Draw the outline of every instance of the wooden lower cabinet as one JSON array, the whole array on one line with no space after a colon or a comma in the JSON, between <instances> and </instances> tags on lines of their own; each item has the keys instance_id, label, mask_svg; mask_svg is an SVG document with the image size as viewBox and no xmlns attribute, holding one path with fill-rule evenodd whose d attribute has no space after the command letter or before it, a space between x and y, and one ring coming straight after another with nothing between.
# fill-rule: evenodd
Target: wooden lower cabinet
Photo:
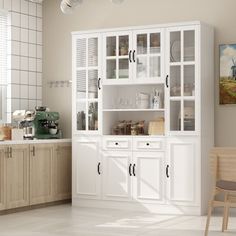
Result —
<instances>
[{"instance_id":1,"label":"wooden lower cabinet","mask_svg":"<svg viewBox=\"0 0 236 236\"><path fill-rule=\"evenodd\" d=\"M54 159L53 162L53 189L54 187L53 196L54 200L62 200L69 199L71 198L72 184L72 151L71 149L72 147L70 143L61 143L63 144L59 144L55 145Z\"/></svg>"},{"instance_id":2,"label":"wooden lower cabinet","mask_svg":"<svg viewBox=\"0 0 236 236\"><path fill-rule=\"evenodd\" d=\"M9 149L9 154L6 154L6 176L5 174L6 180L6 189L7 209L9 209L27 206L29 205L29 150L28 145L12 145Z\"/></svg>"}]
</instances>

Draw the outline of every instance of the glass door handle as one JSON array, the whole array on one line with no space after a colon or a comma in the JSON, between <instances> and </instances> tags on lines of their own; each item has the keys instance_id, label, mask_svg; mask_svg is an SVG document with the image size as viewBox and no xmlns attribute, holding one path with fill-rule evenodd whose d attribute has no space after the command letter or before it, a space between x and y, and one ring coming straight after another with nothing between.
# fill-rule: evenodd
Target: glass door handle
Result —
<instances>
[{"instance_id":1,"label":"glass door handle","mask_svg":"<svg viewBox=\"0 0 236 236\"><path fill-rule=\"evenodd\" d=\"M133 54L133 62L137 62L135 60L135 53L136 51L134 49Z\"/></svg>"},{"instance_id":2,"label":"glass door handle","mask_svg":"<svg viewBox=\"0 0 236 236\"><path fill-rule=\"evenodd\" d=\"M168 80L169 76L167 74L166 79L166 81L165 81L167 89L169 87Z\"/></svg>"},{"instance_id":3,"label":"glass door handle","mask_svg":"<svg viewBox=\"0 0 236 236\"><path fill-rule=\"evenodd\" d=\"M129 52L129 62L132 63L131 55L132 51L131 49Z\"/></svg>"},{"instance_id":4,"label":"glass door handle","mask_svg":"<svg viewBox=\"0 0 236 236\"><path fill-rule=\"evenodd\" d=\"M101 78L98 78L98 89L101 90Z\"/></svg>"}]
</instances>

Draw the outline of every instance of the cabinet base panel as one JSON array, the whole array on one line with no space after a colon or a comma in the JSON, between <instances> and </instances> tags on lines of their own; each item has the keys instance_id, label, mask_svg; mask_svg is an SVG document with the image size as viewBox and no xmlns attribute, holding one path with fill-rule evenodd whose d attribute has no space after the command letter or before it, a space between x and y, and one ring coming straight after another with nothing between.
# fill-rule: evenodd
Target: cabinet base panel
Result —
<instances>
[{"instance_id":1,"label":"cabinet base panel","mask_svg":"<svg viewBox=\"0 0 236 236\"><path fill-rule=\"evenodd\" d=\"M52 206L64 204L69 203L71 203L71 199L67 199L69 200L63 200L52 202L45 203L41 204L28 206L22 207L11 209L4 210L0 211L0 215L4 215L14 213L25 211L36 209Z\"/></svg>"},{"instance_id":2,"label":"cabinet base panel","mask_svg":"<svg viewBox=\"0 0 236 236\"><path fill-rule=\"evenodd\" d=\"M94 200L80 199L76 198L72 198L72 206L77 207L101 208L108 209L112 209L134 211L151 213L160 214L181 215L194 215L198 216L201 215L201 207L199 206L179 206L172 204L174 205L156 204L143 203L135 202L137 203L113 201Z\"/></svg>"}]
</instances>

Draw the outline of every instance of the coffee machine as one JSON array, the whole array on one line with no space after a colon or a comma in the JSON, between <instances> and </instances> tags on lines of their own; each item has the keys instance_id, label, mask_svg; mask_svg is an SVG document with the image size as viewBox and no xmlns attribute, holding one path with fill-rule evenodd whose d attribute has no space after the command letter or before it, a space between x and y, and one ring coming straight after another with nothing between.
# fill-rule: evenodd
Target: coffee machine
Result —
<instances>
[{"instance_id":1,"label":"coffee machine","mask_svg":"<svg viewBox=\"0 0 236 236\"><path fill-rule=\"evenodd\" d=\"M61 132L58 128L59 113L57 112L41 111L37 111L36 110L35 115L33 122L35 130L35 138L38 139L57 139L61 138Z\"/></svg>"}]
</instances>

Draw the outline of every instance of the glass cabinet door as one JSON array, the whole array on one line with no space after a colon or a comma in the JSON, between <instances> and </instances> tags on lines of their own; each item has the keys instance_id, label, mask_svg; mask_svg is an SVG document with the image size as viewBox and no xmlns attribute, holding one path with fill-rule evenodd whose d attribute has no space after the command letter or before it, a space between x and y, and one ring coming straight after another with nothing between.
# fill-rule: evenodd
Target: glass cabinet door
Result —
<instances>
[{"instance_id":1,"label":"glass cabinet door","mask_svg":"<svg viewBox=\"0 0 236 236\"><path fill-rule=\"evenodd\" d=\"M100 40L99 36L79 38L76 39L76 116L76 131L99 131L99 116L98 111L99 101L100 81L100 72L99 57L100 53L99 50Z\"/></svg>"},{"instance_id":2,"label":"glass cabinet door","mask_svg":"<svg viewBox=\"0 0 236 236\"><path fill-rule=\"evenodd\" d=\"M104 42L105 48L104 46L105 64L105 79L111 81L115 81L124 80L130 79L131 75L130 67L131 59L131 53L130 49L131 45L131 33L129 32L125 32L119 33L115 34L108 34L104 36Z\"/></svg>"},{"instance_id":3,"label":"glass cabinet door","mask_svg":"<svg viewBox=\"0 0 236 236\"><path fill-rule=\"evenodd\" d=\"M135 32L134 37L135 50L134 53L135 73L134 77L138 80L142 80L142 79L148 82L148 80L152 80L156 81L161 79L161 74L163 69L161 65L162 65L162 58L163 48L162 35L161 31L150 31L146 30L148 31L139 31Z\"/></svg>"},{"instance_id":4,"label":"glass cabinet door","mask_svg":"<svg viewBox=\"0 0 236 236\"><path fill-rule=\"evenodd\" d=\"M196 28L185 28L183 29L172 29L168 31L168 38L169 40L168 45L169 49L168 54L168 67L169 71L166 83L166 87L168 88L169 102L169 131L196 131L196 119L195 115L196 105L195 89L196 79L196 57L195 53L196 49Z\"/></svg>"}]
</instances>

